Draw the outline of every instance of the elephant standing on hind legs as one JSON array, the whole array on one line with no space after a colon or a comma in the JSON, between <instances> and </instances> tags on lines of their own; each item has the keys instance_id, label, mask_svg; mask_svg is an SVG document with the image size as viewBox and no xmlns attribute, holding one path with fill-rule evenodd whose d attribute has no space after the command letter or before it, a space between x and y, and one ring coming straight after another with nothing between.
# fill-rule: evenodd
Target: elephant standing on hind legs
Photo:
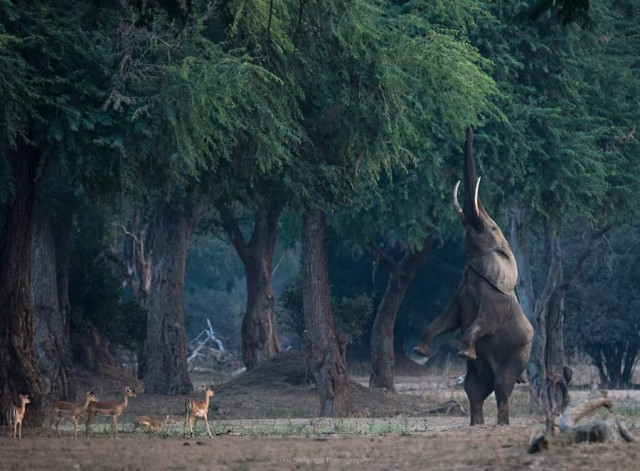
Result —
<instances>
[{"instance_id":1,"label":"elephant standing on hind legs","mask_svg":"<svg viewBox=\"0 0 640 471\"><path fill-rule=\"evenodd\" d=\"M472 152L473 133L470 127L467 132L466 153L464 172L465 193L464 210L460 207L457 197L459 182L454 188L453 203L465 229L465 248L468 254L468 259L461 282L448 309L425 328L421 343L413 349L416 354L426 357L431 356L431 344L435 336L461 328L464 349L457 354L468 361L464 387L470 403L470 425L484 424L483 407L485 399L495 390L498 411L497 424L509 424L509 399L516 382L523 382L522 375L529 358L533 334L533 328L521 308L514 291L518 275L516 262L508 243L501 231L478 200L479 180L476 175Z\"/></svg>"}]
</instances>

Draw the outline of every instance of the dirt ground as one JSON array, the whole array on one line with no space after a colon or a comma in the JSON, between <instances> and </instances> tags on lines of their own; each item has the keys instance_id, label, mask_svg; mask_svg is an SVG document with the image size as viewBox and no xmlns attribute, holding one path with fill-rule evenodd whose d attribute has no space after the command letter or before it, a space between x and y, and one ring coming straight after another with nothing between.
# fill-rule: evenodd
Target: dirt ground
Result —
<instances>
[{"instance_id":1,"label":"dirt ground","mask_svg":"<svg viewBox=\"0 0 640 471\"><path fill-rule=\"evenodd\" d=\"M360 469L494 470L499 469L569 469L624 470L637 469L640 461L640 443L615 442L604 444L553 445L543 453L527 454L527 447L531 434L543 430L542 419L528 411L525 389L514 392L511 426L469 426L465 415L427 415L427 409L447 400L458 400L466 408L464 393L458 388L451 388L445 378L411 377L398 383L398 394L372 391L353 383L354 416L346 419L321 419L313 416L318 407L316 390L304 383L296 356L284 356L259 369L218 385L209 416L214 438L209 438L202 423L198 423L196 440L183 437L184 397L141 394L131 400L119 423L119 440L110 440L108 419L96 419L90 438L84 438L84 424L80 426L80 440L71 439L71 426L64 422L62 439L47 437L47 428L25 429L21 441L0 437L0 470L149 470ZM599 412L596 417L612 422L616 418L623 418L633 433L640 438L640 396L637 391L615 391L613 412ZM82 386L94 388L101 399L116 399L124 378L113 381L98 378ZM138 415L148 415L167 424L160 433L133 428L133 422ZM488 425L495 423L495 406L488 403L485 413ZM208 374L197 374L194 381L197 386L213 381ZM572 395L577 402L587 393L576 390Z\"/></svg>"}]
</instances>

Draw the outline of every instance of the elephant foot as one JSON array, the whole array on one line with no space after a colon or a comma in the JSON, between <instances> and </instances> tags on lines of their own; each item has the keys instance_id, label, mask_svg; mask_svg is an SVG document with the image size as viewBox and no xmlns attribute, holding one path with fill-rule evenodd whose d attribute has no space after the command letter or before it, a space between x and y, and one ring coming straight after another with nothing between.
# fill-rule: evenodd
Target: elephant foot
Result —
<instances>
[{"instance_id":1,"label":"elephant foot","mask_svg":"<svg viewBox=\"0 0 640 471\"><path fill-rule=\"evenodd\" d=\"M431 347L426 345L420 345L413 348L413 352L418 355L424 357L430 357L431 355Z\"/></svg>"},{"instance_id":2,"label":"elephant foot","mask_svg":"<svg viewBox=\"0 0 640 471\"><path fill-rule=\"evenodd\" d=\"M458 357L466 360L473 361L477 359L475 349L469 349L471 348L463 350L462 350L457 353Z\"/></svg>"}]
</instances>

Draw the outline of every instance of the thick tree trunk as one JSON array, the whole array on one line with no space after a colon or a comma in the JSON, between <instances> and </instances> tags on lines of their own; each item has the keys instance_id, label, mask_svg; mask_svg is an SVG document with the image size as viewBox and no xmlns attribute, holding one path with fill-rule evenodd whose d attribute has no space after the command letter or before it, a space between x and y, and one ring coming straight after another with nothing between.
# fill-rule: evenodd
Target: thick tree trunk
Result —
<instances>
[{"instance_id":1,"label":"thick tree trunk","mask_svg":"<svg viewBox=\"0 0 640 471\"><path fill-rule=\"evenodd\" d=\"M31 283L32 297L36 318L35 337L34 341L38 366L43 384L43 394L50 400L60 399L75 400L75 381L70 357L69 340L67 333L67 321L61 309L58 286L56 246L53 221L50 211L41 204L37 204L31 255Z\"/></svg>"},{"instance_id":2,"label":"thick tree trunk","mask_svg":"<svg viewBox=\"0 0 640 471\"><path fill-rule=\"evenodd\" d=\"M247 305L242 324L242 351L243 361L248 371L260 363L274 356L280 351L280 347L276 331L276 323L275 300L272 287L272 267L277 235L277 225L280 209L268 211L256 211L254 215L254 223L251 238L247 241L240 230L236 220L228 211L223 211L224 227L245 268L247 288Z\"/></svg>"},{"instance_id":3,"label":"thick tree trunk","mask_svg":"<svg viewBox=\"0 0 640 471\"><path fill-rule=\"evenodd\" d=\"M74 214L70 211L57 213L54 223L54 229L56 248L56 269L59 307L61 316L64 323L64 334L66 339L69 356L71 354L70 347L71 343L70 338L70 312L69 285L71 255L73 243L74 229ZM70 396L75 396L75 377L70 377L73 382L69 382L68 387Z\"/></svg>"},{"instance_id":4,"label":"thick tree trunk","mask_svg":"<svg viewBox=\"0 0 640 471\"><path fill-rule=\"evenodd\" d=\"M397 314L404 299L407 290L413 281L419 269L424 265L433 243L433 237L424 242L423 248L419 251L408 253L397 263L390 255L383 252L381 248L372 245L373 254L386 265L390 271L385 292L377 310L372 329L370 342L371 346L371 370L369 384L369 388L385 388L390 391L395 391L395 382L394 328Z\"/></svg>"},{"instance_id":5,"label":"thick tree trunk","mask_svg":"<svg viewBox=\"0 0 640 471\"><path fill-rule=\"evenodd\" d=\"M41 159L40 151L21 140L11 160L15 189L14 197L6 209L0 256L0 410L7 411L12 403L17 403L20 394L28 394L32 400L25 418L25 424L41 426L43 418L43 391L34 348L35 314L31 303L30 286L30 257L37 186L37 174Z\"/></svg>"},{"instance_id":6,"label":"thick tree trunk","mask_svg":"<svg viewBox=\"0 0 640 471\"><path fill-rule=\"evenodd\" d=\"M303 214L302 237L303 305L306 333L305 338L307 363L310 375L314 378L320 397L320 416L346 417L351 411L351 392L346 370L345 341L342 335L338 335L333 322L330 306L329 279L328 274L326 214L319 210L311 210Z\"/></svg>"},{"instance_id":7,"label":"thick tree trunk","mask_svg":"<svg viewBox=\"0 0 640 471\"><path fill-rule=\"evenodd\" d=\"M151 288L148 305L149 374L145 378L145 388L147 392L167 394L188 394L194 390L188 373L184 317L184 281L186 260L190 239L198 219L192 203L172 204L163 201L158 208L153 229L151 246L154 259Z\"/></svg>"}]
</instances>

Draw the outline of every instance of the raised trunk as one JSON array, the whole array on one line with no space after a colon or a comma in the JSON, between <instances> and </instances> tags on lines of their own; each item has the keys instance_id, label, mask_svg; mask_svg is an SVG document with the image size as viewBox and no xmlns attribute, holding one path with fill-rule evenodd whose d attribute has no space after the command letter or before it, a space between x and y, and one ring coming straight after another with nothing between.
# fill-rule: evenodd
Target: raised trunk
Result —
<instances>
[{"instance_id":1,"label":"raised trunk","mask_svg":"<svg viewBox=\"0 0 640 471\"><path fill-rule=\"evenodd\" d=\"M465 218L469 218L473 215L475 215L475 198L474 200L477 176L473 154L473 131L470 126L467 130L465 146L465 164L463 169L465 193L464 198L464 207L463 209Z\"/></svg>"},{"instance_id":2,"label":"raised trunk","mask_svg":"<svg viewBox=\"0 0 640 471\"><path fill-rule=\"evenodd\" d=\"M369 388L385 388L390 391L395 391L395 382L394 328L397 314L404 299L407 290L413 281L418 271L423 265L432 247L433 237L424 242L422 250L406 254L401 261L396 263L391 256L383 253L381 248L373 247L374 253L383 261L390 271L385 292L378 307L371 333L371 370L369 384Z\"/></svg>"},{"instance_id":3,"label":"raised trunk","mask_svg":"<svg viewBox=\"0 0 640 471\"><path fill-rule=\"evenodd\" d=\"M345 339L336 330L332 317L330 306L329 279L328 275L326 214L319 210L312 210L304 213L302 228L302 245L303 304L306 332L305 338L307 363L310 376L315 380L320 396L320 416L346 417L351 411L351 392L346 370Z\"/></svg>"},{"instance_id":4,"label":"raised trunk","mask_svg":"<svg viewBox=\"0 0 640 471\"><path fill-rule=\"evenodd\" d=\"M38 365L43 385L43 395L50 400L60 399L75 400L75 381L70 357L69 340L67 333L67 321L61 308L58 285L56 243L51 212L41 204L37 205L31 255L31 282L32 298L35 311L36 322L34 343Z\"/></svg>"},{"instance_id":5,"label":"raised trunk","mask_svg":"<svg viewBox=\"0 0 640 471\"><path fill-rule=\"evenodd\" d=\"M17 403L20 394L28 394L32 400L25 418L25 424L41 426L43 418L43 391L34 348L35 314L31 303L30 286L30 256L37 185L36 178L41 159L40 151L20 140L11 160L12 173L15 187L14 197L6 208L0 256L0 410L7 411L12 403Z\"/></svg>"},{"instance_id":6,"label":"raised trunk","mask_svg":"<svg viewBox=\"0 0 640 471\"><path fill-rule=\"evenodd\" d=\"M277 235L277 222L280 213L280 209L268 211L256 211L254 215L254 224L251 238L247 242L240 230L235 219L228 211L223 211L224 227L244 265L247 283L247 305L242 324L242 349L243 361L248 371L260 363L274 356L281 350L276 332L275 298L272 287L272 267Z\"/></svg>"},{"instance_id":7,"label":"raised trunk","mask_svg":"<svg viewBox=\"0 0 640 471\"><path fill-rule=\"evenodd\" d=\"M188 394L194 390L188 373L186 349L184 305L184 284L185 266L190 239L198 219L192 204L186 202L179 204L173 204L162 201L158 207L153 229L151 246L154 259L151 288L148 304L149 373L145 378L145 392L168 394Z\"/></svg>"}]
</instances>

